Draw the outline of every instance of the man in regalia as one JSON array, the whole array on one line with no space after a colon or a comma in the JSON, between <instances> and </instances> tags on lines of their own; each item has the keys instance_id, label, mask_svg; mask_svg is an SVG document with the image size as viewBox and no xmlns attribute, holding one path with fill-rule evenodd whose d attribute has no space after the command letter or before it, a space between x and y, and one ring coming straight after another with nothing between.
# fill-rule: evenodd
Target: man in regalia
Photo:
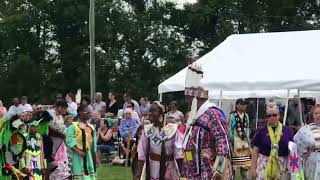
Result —
<instances>
[{"instance_id":1,"label":"man in regalia","mask_svg":"<svg viewBox=\"0 0 320 180\"><path fill-rule=\"evenodd\" d=\"M186 87L185 91L186 99L191 104L191 111L187 123L187 131L186 131L183 143L184 151L184 159L185 177L190 180L203 179L226 179L228 180L233 179L232 170L230 162L230 149L228 135L228 129L226 125L226 117L223 112L213 103L208 98L208 92L200 86L200 81L203 76L203 73L200 65L195 62L191 65L188 68L186 79Z\"/></svg>"}]
</instances>

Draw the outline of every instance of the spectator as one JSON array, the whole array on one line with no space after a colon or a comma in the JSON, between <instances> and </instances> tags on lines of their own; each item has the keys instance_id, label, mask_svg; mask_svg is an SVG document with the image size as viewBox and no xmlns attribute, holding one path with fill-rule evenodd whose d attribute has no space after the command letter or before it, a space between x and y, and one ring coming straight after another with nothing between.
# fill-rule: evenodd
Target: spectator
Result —
<instances>
[{"instance_id":1,"label":"spectator","mask_svg":"<svg viewBox=\"0 0 320 180\"><path fill-rule=\"evenodd\" d=\"M308 124L313 123L314 119L313 117L315 101L311 99L308 99L306 103L305 116L305 123Z\"/></svg>"},{"instance_id":2,"label":"spectator","mask_svg":"<svg viewBox=\"0 0 320 180\"><path fill-rule=\"evenodd\" d=\"M126 108L131 102L134 103L134 109L138 114L139 116L140 114L140 110L138 102L132 99L132 97L129 93L125 93L123 99L124 97L125 104L124 102L123 109L127 109Z\"/></svg>"},{"instance_id":3,"label":"spectator","mask_svg":"<svg viewBox=\"0 0 320 180\"><path fill-rule=\"evenodd\" d=\"M126 108L130 108L132 111L132 119L138 120L137 121L140 125L141 123L140 118L138 114L134 109L134 103L132 102L128 104Z\"/></svg>"},{"instance_id":4,"label":"spectator","mask_svg":"<svg viewBox=\"0 0 320 180\"><path fill-rule=\"evenodd\" d=\"M55 103L57 103L59 101L63 100L63 97L61 93L58 93L55 98Z\"/></svg>"},{"instance_id":5,"label":"spectator","mask_svg":"<svg viewBox=\"0 0 320 180\"><path fill-rule=\"evenodd\" d=\"M75 102L75 97L72 93L68 93L66 96L66 101L68 105L68 108L67 110L74 118L77 114L77 109L78 107L76 103Z\"/></svg>"},{"instance_id":6,"label":"spectator","mask_svg":"<svg viewBox=\"0 0 320 180\"><path fill-rule=\"evenodd\" d=\"M103 97L101 92L97 92L95 96L95 101L96 101L93 105L93 110L96 112L100 112L103 106L106 106L106 103L102 101L102 99Z\"/></svg>"},{"instance_id":7,"label":"spectator","mask_svg":"<svg viewBox=\"0 0 320 180\"><path fill-rule=\"evenodd\" d=\"M5 115L3 114L7 113L7 111L6 106L5 108L1 100L0 101L0 119Z\"/></svg>"},{"instance_id":8,"label":"spectator","mask_svg":"<svg viewBox=\"0 0 320 180\"><path fill-rule=\"evenodd\" d=\"M103 106L100 111L101 112L99 112L102 118L104 118L108 117L107 114L107 107L105 106Z\"/></svg>"},{"instance_id":9,"label":"spectator","mask_svg":"<svg viewBox=\"0 0 320 180\"><path fill-rule=\"evenodd\" d=\"M91 120L89 120L89 123L94 126L97 131L100 126L101 116L99 112L94 112L93 111Z\"/></svg>"},{"instance_id":10,"label":"spectator","mask_svg":"<svg viewBox=\"0 0 320 180\"><path fill-rule=\"evenodd\" d=\"M110 155L111 151L112 151L115 149L115 145L114 143L115 141L113 137L112 128L112 123L107 120L101 120L100 122L100 126L98 130L97 150L98 152L98 160L101 160L101 154L104 153ZM97 163L100 164L100 162Z\"/></svg>"},{"instance_id":11,"label":"spectator","mask_svg":"<svg viewBox=\"0 0 320 180\"><path fill-rule=\"evenodd\" d=\"M140 102L140 107L141 115L142 117L146 117L148 115L150 107L150 104L147 97L141 97Z\"/></svg>"},{"instance_id":12,"label":"spectator","mask_svg":"<svg viewBox=\"0 0 320 180\"><path fill-rule=\"evenodd\" d=\"M177 103L176 101L172 101L169 106L170 110L167 114L166 117L171 117L175 118L176 121L181 121L185 118L184 117L183 113L177 110Z\"/></svg>"},{"instance_id":13,"label":"spectator","mask_svg":"<svg viewBox=\"0 0 320 180\"><path fill-rule=\"evenodd\" d=\"M20 103L19 107L22 112L32 112L33 110L31 105L29 103L28 105L28 100L27 96L22 96L21 99L21 105Z\"/></svg>"},{"instance_id":14,"label":"spectator","mask_svg":"<svg viewBox=\"0 0 320 180\"><path fill-rule=\"evenodd\" d=\"M118 104L116 100L115 94L111 92L109 92L108 98L110 102L109 103L108 107L107 108L107 117L109 117L116 116L118 112L119 108Z\"/></svg>"},{"instance_id":15,"label":"spectator","mask_svg":"<svg viewBox=\"0 0 320 180\"><path fill-rule=\"evenodd\" d=\"M83 95L81 99L81 101L80 105L83 105L88 106L88 107L92 113L93 111L93 107L91 105L91 99L89 95Z\"/></svg>"},{"instance_id":16,"label":"spectator","mask_svg":"<svg viewBox=\"0 0 320 180\"><path fill-rule=\"evenodd\" d=\"M126 139L128 138L128 132L129 130L131 131L131 135L132 139L136 134L136 131L139 125L137 121L138 120L133 119L132 116L132 109L128 108L126 108L124 114L125 114L125 118L120 121L120 127L119 129L121 138L125 140Z\"/></svg>"},{"instance_id":17,"label":"spectator","mask_svg":"<svg viewBox=\"0 0 320 180\"><path fill-rule=\"evenodd\" d=\"M21 109L19 107L19 99L17 98L13 98L12 103L12 105L9 109L8 113L12 115L16 115L21 113Z\"/></svg>"},{"instance_id":18,"label":"spectator","mask_svg":"<svg viewBox=\"0 0 320 180\"><path fill-rule=\"evenodd\" d=\"M287 116L286 125L288 126L297 127L301 126L301 121L303 121L304 120L300 120L300 110L299 105L300 101L299 96L295 95L293 99L289 102Z\"/></svg>"}]
</instances>

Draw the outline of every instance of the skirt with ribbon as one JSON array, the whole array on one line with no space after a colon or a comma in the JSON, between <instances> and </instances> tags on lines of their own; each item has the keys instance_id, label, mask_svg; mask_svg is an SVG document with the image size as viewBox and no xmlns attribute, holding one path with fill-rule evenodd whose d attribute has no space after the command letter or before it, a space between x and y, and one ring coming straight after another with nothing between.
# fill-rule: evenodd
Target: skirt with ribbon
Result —
<instances>
[{"instance_id":1,"label":"skirt with ribbon","mask_svg":"<svg viewBox=\"0 0 320 180\"><path fill-rule=\"evenodd\" d=\"M280 180L286 180L290 179L288 168L289 157L278 157L278 166L279 164L280 171L279 175L277 179ZM261 154L260 153L257 162L257 167L256 171L257 173L257 180L265 180L265 171L268 161L269 156L265 156Z\"/></svg>"}]
</instances>

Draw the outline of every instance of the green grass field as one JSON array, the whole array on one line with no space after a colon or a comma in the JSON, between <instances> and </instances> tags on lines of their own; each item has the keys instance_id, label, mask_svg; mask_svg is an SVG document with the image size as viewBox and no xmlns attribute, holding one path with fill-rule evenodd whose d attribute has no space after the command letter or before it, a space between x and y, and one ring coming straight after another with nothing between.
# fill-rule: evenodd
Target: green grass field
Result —
<instances>
[{"instance_id":1,"label":"green grass field","mask_svg":"<svg viewBox=\"0 0 320 180\"><path fill-rule=\"evenodd\" d=\"M131 180L132 178L131 172L131 168L129 167L118 166L106 165L104 164L100 166L97 171L97 180ZM239 173L237 171L235 179L239 179L240 178Z\"/></svg>"},{"instance_id":2,"label":"green grass field","mask_svg":"<svg viewBox=\"0 0 320 180\"><path fill-rule=\"evenodd\" d=\"M131 168L129 167L118 166L106 165L104 164L99 167L98 166L97 175L97 179L100 180L131 180L132 178L131 172Z\"/></svg>"}]
</instances>

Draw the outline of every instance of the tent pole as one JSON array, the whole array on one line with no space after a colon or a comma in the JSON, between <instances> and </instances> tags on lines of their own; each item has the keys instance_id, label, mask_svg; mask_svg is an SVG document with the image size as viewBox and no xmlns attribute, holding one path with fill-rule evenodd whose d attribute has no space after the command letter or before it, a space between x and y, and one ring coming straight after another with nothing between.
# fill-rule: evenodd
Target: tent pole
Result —
<instances>
[{"instance_id":1,"label":"tent pole","mask_svg":"<svg viewBox=\"0 0 320 180\"><path fill-rule=\"evenodd\" d=\"M287 124L286 123L288 108L289 103L290 89L288 89L287 92L287 97L285 107L285 109L283 121L283 125Z\"/></svg>"},{"instance_id":2,"label":"tent pole","mask_svg":"<svg viewBox=\"0 0 320 180\"><path fill-rule=\"evenodd\" d=\"M303 114L302 109L302 102L300 96L300 90L298 89L299 104L300 118L300 122L302 127L304 124L304 122L302 112Z\"/></svg>"},{"instance_id":3,"label":"tent pole","mask_svg":"<svg viewBox=\"0 0 320 180\"><path fill-rule=\"evenodd\" d=\"M259 117L259 98L257 98L257 102L256 115L256 130L258 127L258 123L259 119L258 115Z\"/></svg>"},{"instance_id":4,"label":"tent pole","mask_svg":"<svg viewBox=\"0 0 320 180\"><path fill-rule=\"evenodd\" d=\"M219 100L218 105L220 109L222 105L222 91L220 91L220 92Z\"/></svg>"},{"instance_id":5,"label":"tent pole","mask_svg":"<svg viewBox=\"0 0 320 180\"><path fill-rule=\"evenodd\" d=\"M162 95L164 94L160 93L159 94L159 101L162 102Z\"/></svg>"}]
</instances>

